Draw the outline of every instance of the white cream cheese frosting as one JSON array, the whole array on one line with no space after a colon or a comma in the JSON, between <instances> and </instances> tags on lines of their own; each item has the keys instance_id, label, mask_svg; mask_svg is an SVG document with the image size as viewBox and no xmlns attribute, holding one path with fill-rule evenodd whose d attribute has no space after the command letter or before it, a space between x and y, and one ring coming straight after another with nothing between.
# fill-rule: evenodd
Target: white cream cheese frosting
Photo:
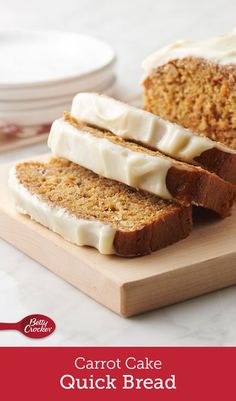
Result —
<instances>
[{"instance_id":1,"label":"white cream cheese frosting","mask_svg":"<svg viewBox=\"0 0 236 401\"><path fill-rule=\"evenodd\" d=\"M109 131L120 137L137 141L156 149L172 157L186 162L195 163L193 159L214 146L227 152L232 152L227 148L209 139L192 133L191 131L180 126L164 120L157 116L149 112L139 109L106 96L93 93L79 93L74 97L71 110L72 117L87 123Z\"/></svg>"},{"instance_id":2,"label":"white cream cheese frosting","mask_svg":"<svg viewBox=\"0 0 236 401\"><path fill-rule=\"evenodd\" d=\"M161 49L152 54L143 61L142 66L147 76L150 75L154 69L174 59L182 59L189 56L199 57L221 65L232 64L236 64L236 28L230 33L225 35L202 41L192 41L180 40Z\"/></svg>"},{"instance_id":3,"label":"white cream cheese frosting","mask_svg":"<svg viewBox=\"0 0 236 401\"><path fill-rule=\"evenodd\" d=\"M107 178L113 179L126 184L155 194L165 199L171 199L172 197L167 188L166 183L166 176L168 171L172 164L171 161L165 158L150 155L142 152L138 152L113 142L106 138L96 137L88 132L81 131L63 119L58 119L52 125L48 141L48 145L52 152L55 156L64 158L69 160L91 170L100 175Z\"/></svg>"},{"instance_id":4,"label":"white cream cheese frosting","mask_svg":"<svg viewBox=\"0 0 236 401\"><path fill-rule=\"evenodd\" d=\"M111 254L115 253L113 245L116 229L97 220L90 220L80 219L70 213L64 209L50 204L40 199L41 198L27 190L18 180L15 167L10 170L9 179L9 186L13 194L16 210L22 214L29 215L34 220L45 226L61 236L65 239L77 245L81 246L85 245L97 248L100 253L105 254Z\"/></svg>"}]
</instances>

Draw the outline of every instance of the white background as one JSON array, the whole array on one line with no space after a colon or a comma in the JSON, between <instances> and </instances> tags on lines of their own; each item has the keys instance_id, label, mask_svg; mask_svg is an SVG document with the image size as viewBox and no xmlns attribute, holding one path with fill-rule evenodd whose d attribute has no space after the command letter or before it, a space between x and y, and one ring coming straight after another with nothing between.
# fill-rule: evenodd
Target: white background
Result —
<instances>
[{"instance_id":1,"label":"white background","mask_svg":"<svg viewBox=\"0 0 236 401\"><path fill-rule=\"evenodd\" d=\"M13 332L0 332L0 345L44 345L48 344L63 345L236 345L236 287L223 290L177 305L129 319L121 318L89 298L4 242L0 240L0 321L16 321L31 313L42 313L50 316L56 321L57 327L55 334L46 339L35 342ZM37 0L0 0L0 29L30 28L35 29L53 29L78 32L93 35L110 43L116 50L118 57L118 74L117 95L123 98L131 98L141 91L139 84L142 73L140 65L144 57L161 46L178 39L200 39L228 32L236 25L236 2L232 0L210 0L206 1L182 0L175 1L165 0L106 0ZM44 144L0 156L0 162L42 153L47 150Z\"/></svg>"}]
</instances>

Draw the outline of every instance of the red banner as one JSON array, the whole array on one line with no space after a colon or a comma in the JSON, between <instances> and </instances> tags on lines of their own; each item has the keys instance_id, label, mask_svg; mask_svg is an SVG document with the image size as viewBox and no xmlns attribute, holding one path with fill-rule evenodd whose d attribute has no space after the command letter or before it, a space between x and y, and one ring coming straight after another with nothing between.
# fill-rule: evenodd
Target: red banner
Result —
<instances>
[{"instance_id":1,"label":"red banner","mask_svg":"<svg viewBox=\"0 0 236 401\"><path fill-rule=\"evenodd\" d=\"M76 400L89 401L108 401L170 400L174 401L225 400L236 400L235 374L236 348L214 348L140 347L23 347L19 348L5 347L0 349L1 372L0 373L1 399L5 401L21 400L70 401Z\"/></svg>"}]
</instances>

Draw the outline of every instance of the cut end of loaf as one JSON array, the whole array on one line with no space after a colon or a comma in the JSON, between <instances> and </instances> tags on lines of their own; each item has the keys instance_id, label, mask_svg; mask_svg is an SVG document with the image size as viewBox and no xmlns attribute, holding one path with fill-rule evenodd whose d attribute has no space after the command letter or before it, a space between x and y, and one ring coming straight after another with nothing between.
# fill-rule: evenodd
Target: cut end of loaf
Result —
<instances>
[{"instance_id":1,"label":"cut end of loaf","mask_svg":"<svg viewBox=\"0 0 236 401\"><path fill-rule=\"evenodd\" d=\"M149 76L144 80L145 94L145 109L158 115L163 118L189 128L194 132L204 135L216 141L218 141L236 150L236 65L218 65L200 58L194 57L186 57L182 59L173 60L159 67Z\"/></svg>"}]
</instances>

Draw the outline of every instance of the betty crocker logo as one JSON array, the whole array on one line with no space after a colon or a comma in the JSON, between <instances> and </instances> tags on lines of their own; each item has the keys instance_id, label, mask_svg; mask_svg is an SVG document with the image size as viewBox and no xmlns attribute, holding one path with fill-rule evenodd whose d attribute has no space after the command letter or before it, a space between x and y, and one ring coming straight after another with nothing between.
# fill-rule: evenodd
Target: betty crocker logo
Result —
<instances>
[{"instance_id":1,"label":"betty crocker logo","mask_svg":"<svg viewBox=\"0 0 236 401\"><path fill-rule=\"evenodd\" d=\"M30 315L24 318L20 321L16 323L0 323L0 330L17 330L26 336L35 339L43 338L48 336L53 333L56 327L55 322L50 318L44 315L34 314L35 315Z\"/></svg>"}]
</instances>

